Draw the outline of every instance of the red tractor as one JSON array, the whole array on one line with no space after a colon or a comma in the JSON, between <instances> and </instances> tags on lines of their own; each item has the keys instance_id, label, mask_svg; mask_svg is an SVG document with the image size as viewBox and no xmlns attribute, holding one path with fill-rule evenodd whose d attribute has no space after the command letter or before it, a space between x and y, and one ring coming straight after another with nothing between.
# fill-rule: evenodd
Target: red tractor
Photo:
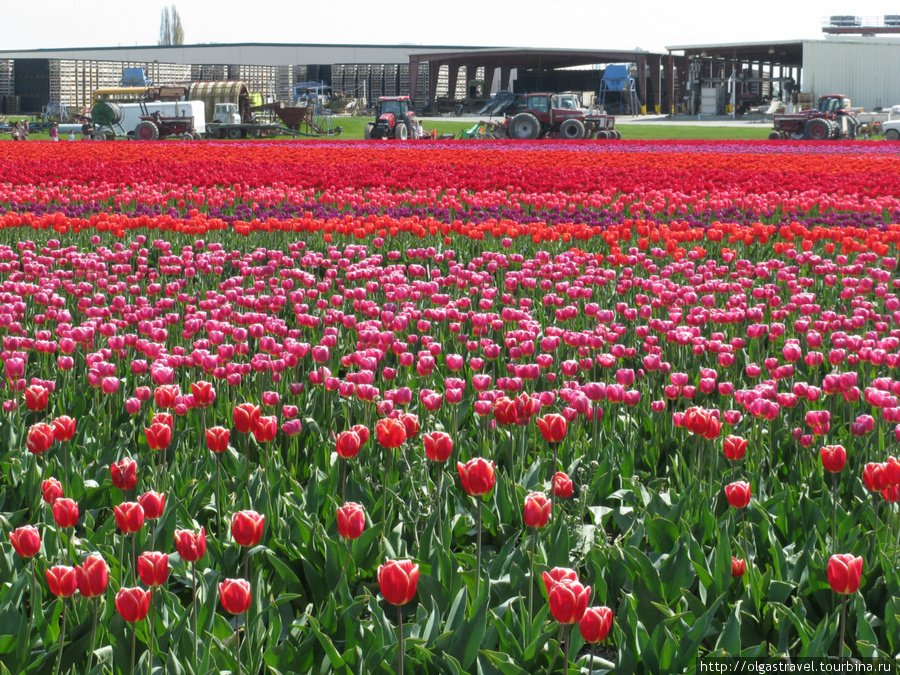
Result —
<instances>
[{"instance_id":1,"label":"red tractor","mask_svg":"<svg viewBox=\"0 0 900 675\"><path fill-rule=\"evenodd\" d=\"M410 96L387 96L378 98L376 109L376 121L365 124L364 135L365 140L394 138L400 140L405 140L418 137L418 122L414 112L410 108Z\"/></svg>"},{"instance_id":2,"label":"red tractor","mask_svg":"<svg viewBox=\"0 0 900 675\"><path fill-rule=\"evenodd\" d=\"M566 139L598 138L607 139L621 139L621 134L615 128L615 118L605 114L591 114L581 110L563 106L557 95L546 93L534 93L525 96L524 109L501 123L510 139L529 140L544 137L558 137Z\"/></svg>"},{"instance_id":3,"label":"red tractor","mask_svg":"<svg viewBox=\"0 0 900 675\"><path fill-rule=\"evenodd\" d=\"M773 117L773 130L769 135L770 140L788 139L801 140L855 140L858 134L859 124L854 112L850 109L850 101L844 95L827 95L820 98L816 109L784 114L778 114Z\"/></svg>"}]
</instances>

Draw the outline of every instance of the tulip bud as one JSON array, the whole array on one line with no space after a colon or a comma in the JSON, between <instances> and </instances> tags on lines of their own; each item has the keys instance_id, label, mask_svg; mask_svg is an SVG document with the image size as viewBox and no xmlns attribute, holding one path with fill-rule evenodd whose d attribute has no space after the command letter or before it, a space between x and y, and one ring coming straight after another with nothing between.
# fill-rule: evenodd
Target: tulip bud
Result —
<instances>
[{"instance_id":1,"label":"tulip bud","mask_svg":"<svg viewBox=\"0 0 900 675\"><path fill-rule=\"evenodd\" d=\"M535 493L533 492L526 496L524 507L524 522L527 527L541 528L545 526L549 520L552 502L544 493Z\"/></svg>"},{"instance_id":2,"label":"tulip bud","mask_svg":"<svg viewBox=\"0 0 900 675\"><path fill-rule=\"evenodd\" d=\"M122 588L117 594L115 600L116 609L125 621L132 623L143 620L148 614L151 597L151 592L135 586L135 588Z\"/></svg>"},{"instance_id":3,"label":"tulip bud","mask_svg":"<svg viewBox=\"0 0 900 675\"><path fill-rule=\"evenodd\" d=\"M449 434L445 432L432 432L423 436L426 456L431 460L437 462L443 462L447 460L452 452L453 448L453 441Z\"/></svg>"},{"instance_id":4,"label":"tulip bud","mask_svg":"<svg viewBox=\"0 0 900 675\"><path fill-rule=\"evenodd\" d=\"M17 554L24 558L30 558L34 556L39 552L41 544L41 539L38 530L33 526L27 525L18 528L9 533L9 538L12 545Z\"/></svg>"},{"instance_id":5,"label":"tulip bud","mask_svg":"<svg viewBox=\"0 0 900 675\"><path fill-rule=\"evenodd\" d=\"M387 602L393 605L401 606L411 601L416 594L419 571L419 566L408 560L389 560L384 564L379 566L377 573L377 578L381 592Z\"/></svg>"},{"instance_id":6,"label":"tulip bud","mask_svg":"<svg viewBox=\"0 0 900 675\"><path fill-rule=\"evenodd\" d=\"M68 598L74 594L78 587L78 580L76 568L68 566L55 566L45 571L45 574L48 584L49 589L53 595L64 598Z\"/></svg>"},{"instance_id":7,"label":"tulip bud","mask_svg":"<svg viewBox=\"0 0 900 675\"><path fill-rule=\"evenodd\" d=\"M474 458L464 465L460 463L457 464L458 471L464 491L471 496L481 496L490 493L494 486L495 482L494 463L480 458Z\"/></svg>"},{"instance_id":8,"label":"tulip bud","mask_svg":"<svg viewBox=\"0 0 900 675\"><path fill-rule=\"evenodd\" d=\"M585 642L592 644L600 642L606 638L612 626L613 620L613 614L610 608L603 606L588 607L579 623L579 629Z\"/></svg>"},{"instance_id":9,"label":"tulip bud","mask_svg":"<svg viewBox=\"0 0 900 675\"><path fill-rule=\"evenodd\" d=\"M854 594L860 586L863 561L862 557L855 557L851 554L836 554L831 557L827 566L827 575L830 586L838 594Z\"/></svg>"},{"instance_id":10,"label":"tulip bud","mask_svg":"<svg viewBox=\"0 0 900 675\"><path fill-rule=\"evenodd\" d=\"M365 528L365 513L363 507L357 503L347 502L337 510L337 523L340 536L346 539L356 539L361 535Z\"/></svg>"},{"instance_id":11,"label":"tulip bud","mask_svg":"<svg viewBox=\"0 0 900 675\"><path fill-rule=\"evenodd\" d=\"M197 533L185 530L176 530L175 537L176 550L184 562L194 562L198 561L204 557L206 550L206 545L205 528L201 528Z\"/></svg>"},{"instance_id":12,"label":"tulip bud","mask_svg":"<svg viewBox=\"0 0 900 675\"><path fill-rule=\"evenodd\" d=\"M250 583L243 579L226 579L219 584L219 594L222 607L229 613L236 615L246 612L250 605L252 599Z\"/></svg>"},{"instance_id":13,"label":"tulip bud","mask_svg":"<svg viewBox=\"0 0 900 675\"><path fill-rule=\"evenodd\" d=\"M139 577L145 585L153 587L165 584L169 575L168 555L164 553L152 551L142 553L137 562L137 569Z\"/></svg>"},{"instance_id":14,"label":"tulip bud","mask_svg":"<svg viewBox=\"0 0 900 675\"><path fill-rule=\"evenodd\" d=\"M573 483L566 473L562 472L557 472L553 478L553 492L554 496L562 498L568 498L572 496L574 491Z\"/></svg>"},{"instance_id":15,"label":"tulip bud","mask_svg":"<svg viewBox=\"0 0 900 675\"><path fill-rule=\"evenodd\" d=\"M248 547L256 546L260 541L262 537L265 520L265 516L251 510L246 510L235 513L232 517L231 529L233 538L238 545Z\"/></svg>"},{"instance_id":16,"label":"tulip bud","mask_svg":"<svg viewBox=\"0 0 900 675\"><path fill-rule=\"evenodd\" d=\"M52 510L55 521L60 528L67 528L74 527L77 523L79 515L79 511L78 504L72 499L62 497L55 500L52 506Z\"/></svg>"},{"instance_id":17,"label":"tulip bud","mask_svg":"<svg viewBox=\"0 0 900 675\"><path fill-rule=\"evenodd\" d=\"M744 508L749 504L751 497L751 488L749 483L740 481L729 484L725 488L726 497L731 505L735 508Z\"/></svg>"},{"instance_id":18,"label":"tulip bud","mask_svg":"<svg viewBox=\"0 0 900 675\"><path fill-rule=\"evenodd\" d=\"M165 507L166 495L151 490L143 494L138 497L138 502L144 510L145 519L155 520L163 514Z\"/></svg>"}]
</instances>

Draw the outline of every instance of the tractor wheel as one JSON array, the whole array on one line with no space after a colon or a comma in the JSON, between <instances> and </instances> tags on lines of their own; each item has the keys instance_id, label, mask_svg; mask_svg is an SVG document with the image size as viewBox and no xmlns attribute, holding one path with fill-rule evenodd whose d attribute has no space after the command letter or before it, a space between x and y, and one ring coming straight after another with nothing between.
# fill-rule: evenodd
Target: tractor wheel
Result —
<instances>
[{"instance_id":1,"label":"tractor wheel","mask_svg":"<svg viewBox=\"0 0 900 675\"><path fill-rule=\"evenodd\" d=\"M583 139L585 136L585 126L579 119L567 119L560 126L560 136L565 139Z\"/></svg>"},{"instance_id":2,"label":"tractor wheel","mask_svg":"<svg viewBox=\"0 0 900 675\"><path fill-rule=\"evenodd\" d=\"M194 132L193 134L192 132L193 140L198 140L196 141L202 140L202 136L200 133L196 132Z\"/></svg>"},{"instance_id":3,"label":"tractor wheel","mask_svg":"<svg viewBox=\"0 0 900 675\"><path fill-rule=\"evenodd\" d=\"M806 125L803 136L804 139L809 140L828 140L830 133L830 126L827 120L817 118L809 120Z\"/></svg>"},{"instance_id":4,"label":"tractor wheel","mask_svg":"<svg viewBox=\"0 0 900 675\"><path fill-rule=\"evenodd\" d=\"M151 121L141 121L136 126L134 132L134 138L137 140L148 141L157 140L159 137L159 129L155 123Z\"/></svg>"},{"instance_id":5,"label":"tractor wheel","mask_svg":"<svg viewBox=\"0 0 900 675\"><path fill-rule=\"evenodd\" d=\"M610 133L609 131L605 130L600 130L596 132L596 136L597 138L602 140L606 140L611 138Z\"/></svg>"},{"instance_id":6,"label":"tractor wheel","mask_svg":"<svg viewBox=\"0 0 900 675\"><path fill-rule=\"evenodd\" d=\"M364 130L364 140L372 140L372 133L375 127L374 123L370 122L365 125Z\"/></svg>"},{"instance_id":7,"label":"tractor wheel","mask_svg":"<svg viewBox=\"0 0 900 675\"><path fill-rule=\"evenodd\" d=\"M768 140L782 140L782 133L779 131L775 131L773 130L768 136Z\"/></svg>"},{"instance_id":8,"label":"tractor wheel","mask_svg":"<svg viewBox=\"0 0 900 675\"><path fill-rule=\"evenodd\" d=\"M394 131L394 135L395 139L406 141L409 137L409 129L405 123L400 122L396 124Z\"/></svg>"},{"instance_id":9,"label":"tractor wheel","mask_svg":"<svg viewBox=\"0 0 900 675\"><path fill-rule=\"evenodd\" d=\"M900 131L894 129L890 129L885 132L885 139L888 141L900 141Z\"/></svg>"},{"instance_id":10,"label":"tractor wheel","mask_svg":"<svg viewBox=\"0 0 900 675\"><path fill-rule=\"evenodd\" d=\"M520 140L531 140L536 139L540 136L541 130L541 124L537 117L530 113L523 112L514 116L510 121L508 128L508 133L510 138Z\"/></svg>"},{"instance_id":11,"label":"tractor wheel","mask_svg":"<svg viewBox=\"0 0 900 675\"><path fill-rule=\"evenodd\" d=\"M227 137L232 140L241 138L241 130L238 128L227 129Z\"/></svg>"},{"instance_id":12,"label":"tractor wheel","mask_svg":"<svg viewBox=\"0 0 900 675\"><path fill-rule=\"evenodd\" d=\"M194 140L193 136L194 135L189 132L185 132L180 135L180 139L183 141L190 141Z\"/></svg>"},{"instance_id":13,"label":"tractor wheel","mask_svg":"<svg viewBox=\"0 0 900 675\"><path fill-rule=\"evenodd\" d=\"M841 126L837 121L833 120L827 120L829 127L830 132L829 137L830 140L840 140L842 135Z\"/></svg>"},{"instance_id":14,"label":"tractor wheel","mask_svg":"<svg viewBox=\"0 0 900 675\"><path fill-rule=\"evenodd\" d=\"M608 132L611 134L611 138L615 140L621 140L622 136L621 132L617 130L615 130Z\"/></svg>"}]
</instances>

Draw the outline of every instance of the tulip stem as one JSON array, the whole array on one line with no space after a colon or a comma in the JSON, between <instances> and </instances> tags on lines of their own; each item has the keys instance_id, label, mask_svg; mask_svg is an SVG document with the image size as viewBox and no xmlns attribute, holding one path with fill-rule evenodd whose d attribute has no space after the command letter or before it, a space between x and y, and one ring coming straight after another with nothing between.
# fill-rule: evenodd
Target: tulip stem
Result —
<instances>
[{"instance_id":1,"label":"tulip stem","mask_svg":"<svg viewBox=\"0 0 900 675\"><path fill-rule=\"evenodd\" d=\"M62 620L59 644L59 652L55 672L58 675L61 663L66 625L66 607L65 598L61 597L60 599L62 603Z\"/></svg>"},{"instance_id":2,"label":"tulip stem","mask_svg":"<svg viewBox=\"0 0 900 675\"><path fill-rule=\"evenodd\" d=\"M192 605L194 637L194 646L195 660L199 658L198 639L197 616L197 588L196 565L194 561L191 562L192 580Z\"/></svg>"},{"instance_id":3,"label":"tulip stem","mask_svg":"<svg viewBox=\"0 0 900 675\"><path fill-rule=\"evenodd\" d=\"M399 669L399 675L403 675L404 671L404 657L405 653L404 648L403 625L402 606L398 605L398 647Z\"/></svg>"},{"instance_id":4,"label":"tulip stem","mask_svg":"<svg viewBox=\"0 0 900 675\"><path fill-rule=\"evenodd\" d=\"M532 619L533 603L534 579L535 557L536 541L538 534L538 528L532 528L530 559L529 587L528 604L528 617L529 623Z\"/></svg>"},{"instance_id":5,"label":"tulip stem","mask_svg":"<svg viewBox=\"0 0 900 675\"><path fill-rule=\"evenodd\" d=\"M842 593L841 596L842 600L841 611L841 624L840 631L839 654L839 658L843 658L844 648L845 629L846 619L846 606L847 594Z\"/></svg>"},{"instance_id":6,"label":"tulip stem","mask_svg":"<svg viewBox=\"0 0 900 675\"><path fill-rule=\"evenodd\" d=\"M95 647L96 632L98 620L99 604L99 596L94 596L93 601L94 608L91 633L91 645L89 653L89 658L86 673L86 675L90 675L93 654Z\"/></svg>"},{"instance_id":7,"label":"tulip stem","mask_svg":"<svg viewBox=\"0 0 900 675\"><path fill-rule=\"evenodd\" d=\"M155 593L154 595L155 587L150 587L150 610L151 620L150 625L149 648L150 646L149 658L148 675L152 675L152 663L154 655L155 625Z\"/></svg>"},{"instance_id":8,"label":"tulip stem","mask_svg":"<svg viewBox=\"0 0 900 675\"><path fill-rule=\"evenodd\" d=\"M482 497L478 495L477 500L477 554L476 577L476 600L480 593L481 570L482 550L481 534L482 516Z\"/></svg>"},{"instance_id":9,"label":"tulip stem","mask_svg":"<svg viewBox=\"0 0 900 675\"><path fill-rule=\"evenodd\" d=\"M216 505L218 525L218 531L220 536L224 536L223 523L222 519L220 483L221 483L220 475L221 463L221 453L215 453L216 461Z\"/></svg>"},{"instance_id":10,"label":"tulip stem","mask_svg":"<svg viewBox=\"0 0 900 675\"><path fill-rule=\"evenodd\" d=\"M136 540L135 533L131 533L132 551L132 581L135 586L137 585L136 576L137 576L136 569Z\"/></svg>"},{"instance_id":11,"label":"tulip stem","mask_svg":"<svg viewBox=\"0 0 900 675\"><path fill-rule=\"evenodd\" d=\"M832 516L832 537L831 550L834 554L837 550L837 543L836 532L837 530L836 523L837 501L838 495L837 474L832 472L833 511Z\"/></svg>"},{"instance_id":12,"label":"tulip stem","mask_svg":"<svg viewBox=\"0 0 900 675\"><path fill-rule=\"evenodd\" d=\"M131 661L131 666L129 672L130 675L133 675L134 671L135 656L136 648L136 627L134 623L132 623L132 628Z\"/></svg>"},{"instance_id":13,"label":"tulip stem","mask_svg":"<svg viewBox=\"0 0 900 675\"><path fill-rule=\"evenodd\" d=\"M565 659L563 671L564 675L568 673L570 658L571 636L574 624L571 624L566 632L566 646Z\"/></svg>"},{"instance_id":14,"label":"tulip stem","mask_svg":"<svg viewBox=\"0 0 900 675\"><path fill-rule=\"evenodd\" d=\"M563 624L560 624L559 632L557 638L557 649L555 652L549 668L547 672L549 674L553 673L554 667L560 651L562 639L563 628L564 628Z\"/></svg>"},{"instance_id":15,"label":"tulip stem","mask_svg":"<svg viewBox=\"0 0 900 675\"><path fill-rule=\"evenodd\" d=\"M341 495L342 503L346 501L345 496L345 489L347 469L347 459L343 458L341 460L342 465L341 488Z\"/></svg>"},{"instance_id":16,"label":"tulip stem","mask_svg":"<svg viewBox=\"0 0 900 675\"><path fill-rule=\"evenodd\" d=\"M441 519L442 515L441 510L441 493L443 469L441 463L436 463L438 476L437 475L436 498L437 528L438 537L441 538L442 534Z\"/></svg>"},{"instance_id":17,"label":"tulip stem","mask_svg":"<svg viewBox=\"0 0 900 675\"><path fill-rule=\"evenodd\" d=\"M124 559L125 541L127 534L123 533L120 541L119 560L119 583L120 587L126 586L125 579L125 568Z\"/></svg>"},{"instance_id":18,"label":"tulip stem","mask_svg":"<svg viewBox=\"0 0 900 675\"><path fill-rule=\"evenodd\" d=\"M595 649L596 643L591 643L590 650L589 673L592 675L594 670L594 665Z\"/></svg>"},{"instance_id":19,"label":"tulip stem","mask_svg":"<svg viewBox=\"0 0 900 675\"><path fill-rule=\"evenodd\" d=\"M240 621L240 614L235 616L235 647L236 657L237 675L241 675L240 643L240 633L239 629Z\"/></svg>"}]
</instances>

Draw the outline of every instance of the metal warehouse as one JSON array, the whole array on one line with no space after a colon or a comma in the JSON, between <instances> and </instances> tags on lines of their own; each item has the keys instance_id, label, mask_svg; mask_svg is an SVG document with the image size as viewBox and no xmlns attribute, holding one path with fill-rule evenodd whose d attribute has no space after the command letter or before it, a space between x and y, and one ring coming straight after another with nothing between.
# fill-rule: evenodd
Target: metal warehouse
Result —
<instances>
[{"instance_id":1,"label":"metal warehouse","mask_svg":"<svg viewBox=\"0 0 900 675\"><path fill-rule=\"evenodd\" d=\"M119 86L125 68L142 67L156 83L241 80L267 101L291 101L293 84L309 81L323 81L340 97L370 101L381 95L412 95L417 110L436 113L469 96L475 82L486 96L501 90L520 92L532 90L602 92L604 75L614 63L634 103L624 108L633 114L645 112L722 114L733 105L741 112L774 99L803 106L824 94L845 93L855 106L872 110L900 104L900 82L892 75L900 65L900 40L876 36L896 31L886 16L873 23L853 17L830 17L822 30L830 35L820 40L684 45L667 47L667 53L621 50L582 50L408 45L234 44L24 50L0 50L0 114L36 113L49 103L88 108L94 89ZM848 37L849 29L860 35Z\"/></svg>"}]
</instances>

